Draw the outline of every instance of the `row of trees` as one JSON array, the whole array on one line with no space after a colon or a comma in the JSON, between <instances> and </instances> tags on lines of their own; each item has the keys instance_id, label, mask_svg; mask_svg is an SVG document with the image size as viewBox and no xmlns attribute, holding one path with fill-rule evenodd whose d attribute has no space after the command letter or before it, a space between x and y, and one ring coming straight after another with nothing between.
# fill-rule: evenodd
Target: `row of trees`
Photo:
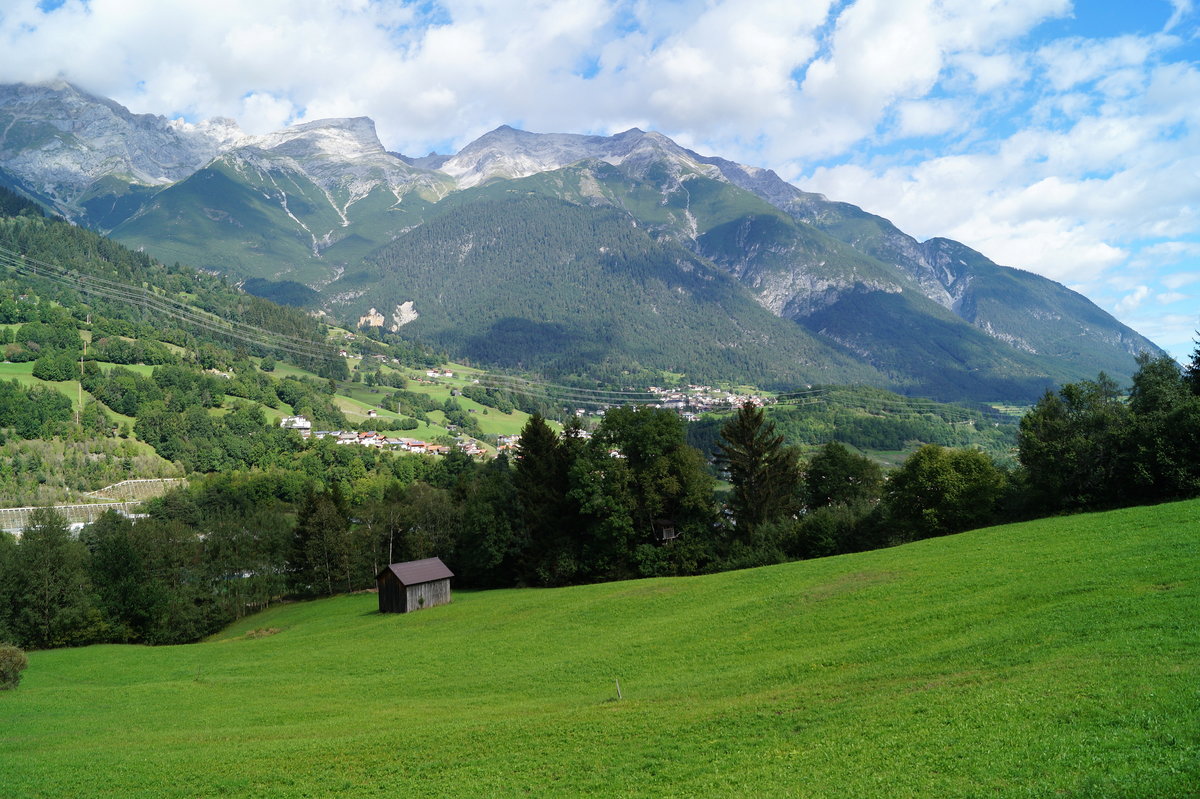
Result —
<instances>
[{"instance_id":1,"label":"row of trees","mask_svg":"<svg viewBox=\"0 0 1200 799\"><path fill-rule=\"evenodd\" d=\"M106 641L160 643L194 640L283 596L316 596L368 588L386 563L438 555L450 565L462 586L558 585L653 575L691 574L860 548L872 542L853 536L847 521L880 505L884 480L877 464L830 443L805 466L763 422L761 409L745 408L729 423L725 464L735 488L728 509L722 506L713 474L701 453L686 443L684 422L672 411L633 407L610 410L590 436L575 424L558 434L536 414L526 424L516 458L477 462L457 453L442 459L406 455L367 465L354 448L320 444L276 467L212 475L149 504L149 517L132 520L110 513L75 537L53 511L39 511L21 537L0 540L0 637L34 648ZM238 436L250 445L269 430L236 410L224 423L246 426ZM749 445L739 449L738 436L749 430Z\"/></svg>"},{"instance_id":2,"label":"row of trees","mask_svg":"<svg viewBox=\"0 0 1200 799\"><path fill-rule=\"evenodd\" d=\"M1022 420L1019 438L1020 460L1028 480L1031 506L1038 514L1142 504L1193 497L1200 492L1200 358L1200 346L1185 371L1173 359L1141 357L1126 400L1116 383L1102 373L1096 380L1069 384L1056 393L1048 392Z\"/></svg>"}]
</instances>

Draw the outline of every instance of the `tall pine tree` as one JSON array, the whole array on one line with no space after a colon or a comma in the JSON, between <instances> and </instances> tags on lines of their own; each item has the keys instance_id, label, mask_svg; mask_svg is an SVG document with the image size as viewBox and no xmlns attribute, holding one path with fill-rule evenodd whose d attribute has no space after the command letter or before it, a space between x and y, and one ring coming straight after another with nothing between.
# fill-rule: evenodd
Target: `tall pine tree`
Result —
<instances>
[{"instance_id":1,"label":"tall pine tree","mask_svg":"<svg viewBox=\"0 0 1200 799\"><path fill-rule=\"evenodd\" d=\"M768 421L762 408L748 402L722 427L717 460L726 473L733 487L729 504L741 538L748 540L752 538L756 529L764 524L777 520L798 510L802 476L798 451L784 444L784 437L776 433L774 423Z\"/></svg>"}]
</instances>

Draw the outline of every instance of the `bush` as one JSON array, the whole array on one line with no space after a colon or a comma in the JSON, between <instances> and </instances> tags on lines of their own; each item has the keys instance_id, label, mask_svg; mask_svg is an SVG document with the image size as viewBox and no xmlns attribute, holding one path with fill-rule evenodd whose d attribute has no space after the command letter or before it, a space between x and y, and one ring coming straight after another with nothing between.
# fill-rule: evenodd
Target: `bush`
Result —
<instances>
[{"instance_id":1,"label":"bush","mask_svg":"<svg viewBox=\"0 0 1200 799\"><path fill-rule=\"evenodd\" d=\"M0 690L14 689L18 686L21 678L21 673L28 665L27 657L21 648L11 645L0 645Z\"/></svg>"}]
</instances>

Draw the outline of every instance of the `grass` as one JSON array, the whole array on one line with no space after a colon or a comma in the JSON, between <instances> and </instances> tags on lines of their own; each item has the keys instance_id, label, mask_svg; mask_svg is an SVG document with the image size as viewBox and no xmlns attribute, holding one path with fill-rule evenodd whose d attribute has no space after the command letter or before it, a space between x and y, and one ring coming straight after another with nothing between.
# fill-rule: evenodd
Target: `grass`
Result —
<instances>
[{"instance_id":1,"label":"grass","mask_svg":"<svg viewBox=\"0 0 1200 799\"><path fill-rule=\"evenodd\" d=\"M44 381L32 375L33 362L16 363L0 362L0 380L15 380L25 387L42 386L56 390L71 400L74 411L80 411L80 384L79 380L59 381ZM126 422L132 427L135 420L131 417L115 412L105 404L106 413L118 424ZM124 367L149 377L153 367L142 365L125 365ZM90 392L83 391L82 396L85 402L96 401ZM98 362L106 372L118 365L104 362Z\"/></svg>"},{"instance_id":2,"label":"grass","mask_svg":"<svg viewBox=\"0 0 1200 799\"><path fill-rule=\"evenodd\" d=\"M16 363L0 362L0 380L15 380L24 387L41 386L47 386L55 389L72 400L73 407L78 410L78 394L80 386L78 381L51 382L41 380L32 376L33 362Z\"/></svg>"},{"instance_id":3,"label":"grass","mask_svg":"<svg viewBox=\"0 0 1200 799\"><path fill-rule=\"evenodd\" d=\"M379 402L397 389L387 386L370 387L363 383L340 382L335 402L352 422L367 419L366 410L373 408L377 410L379 417L389 419L407 418L402 415L380 408ZM418 379L425 379L424 372L384 366L383 371L387 373L398 372L409 379L406 390L431 397L441 403L450 398L452 389L461 389L484 371L456 364L448 364L455 374L455 378L439 378L438 383L419 383ZM528 419L528 414L518 411L505 414L494 408L488 408L465 397L455 398L464 410L474 410L482 434L511 435L518 434ZM453 435L441 425L422 423L414 430L392 431L393 435L418 438ZM279 362L271 375L278 379L287 376L316 376L290 364ZM440 412L432 412L431 419L443 421ZM348 362L351 368L361 360L351 358Z\"/></svg>"},{"instance_id":4,"label":"grass","mask_svg":"<svg viewBox=\"0 0 1200 799\"><path fill-rule=\"evenodd\" d=\"M105 646L33 653L20 690L0 695L0 780L5 796L394 796L1184 797L1200 786L1200 658L1197 501L994 528L875 552L696 578L657 579L553 590L457 591L452 605L405 616L380 616L370 593L279 607L246 619L203 644L175 647Z\"/></svg>"}]
</instances>

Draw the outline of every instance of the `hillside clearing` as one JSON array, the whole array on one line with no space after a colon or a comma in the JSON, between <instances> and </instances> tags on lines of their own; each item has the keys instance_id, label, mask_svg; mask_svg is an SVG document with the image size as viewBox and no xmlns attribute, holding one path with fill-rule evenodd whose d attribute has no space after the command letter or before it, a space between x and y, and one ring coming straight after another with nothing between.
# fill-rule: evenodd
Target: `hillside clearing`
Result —
<instances>
[{"instance_id":1,"label":"hillside clearing","mask_svg":"<svg viewBox=\"0 0 1200 799\"><path fill-rule=\"evenodd\" d=\"M885 550L705 577L648 580L562 589L456 592L454 604L405 616L380 616L371 593L282 606L246 619L203 644L158 648L115 646L35 652L19 691L0 694L0 780L6 796L513 796L981 796L1184 797L1200 783L1200 660L1199 501L999 527Z\"/></svg>"}]
</instances>

